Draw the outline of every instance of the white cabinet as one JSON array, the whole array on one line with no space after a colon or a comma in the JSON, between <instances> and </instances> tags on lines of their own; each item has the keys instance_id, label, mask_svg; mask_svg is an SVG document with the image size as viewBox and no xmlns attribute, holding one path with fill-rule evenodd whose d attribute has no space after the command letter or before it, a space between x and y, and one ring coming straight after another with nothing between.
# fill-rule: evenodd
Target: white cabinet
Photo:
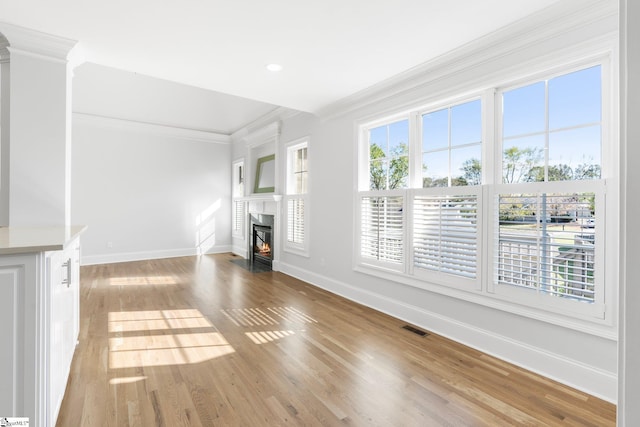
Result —
<instances>
[{"instance_id":1,"label":"white cabinet","mask_svg":"<svg viewBox=\"0 0 640 427\"><path fill-rule=\"evenodd\" d=\"M2 233L7 230L0 230L0 331L3 349L0 353L0 376L2 383L0 390L0 416L29 417L30 425L40 427L54 426L66 387L71 363L79 333L79 276L80 246L78 234L66 235L60 243L52 244L48 240L41 246L10 246L3 241Z\"/></svg>"}]
</instances>

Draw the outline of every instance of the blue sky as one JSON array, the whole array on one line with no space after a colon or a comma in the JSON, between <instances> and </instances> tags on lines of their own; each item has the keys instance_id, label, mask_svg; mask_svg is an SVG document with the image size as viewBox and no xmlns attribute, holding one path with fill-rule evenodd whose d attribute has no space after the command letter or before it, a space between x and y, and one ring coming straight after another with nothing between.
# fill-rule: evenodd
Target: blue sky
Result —
<instances>
[{"instance_id":1,"label":"blue sky","mask_svg":"<svg viewBox=\"0 0 640 427\"><path fill-rule=\"evenodd\" d=\"M511 90L503 92L503 123L504 147L535 147L544 148L545 134L545 93L548 87L549 129L549 165L566 164L573 168L584 163L601 164L601 66L589 68ZM423 162L427 167L426 176L440 178L448 176L449 158L447 151L432 151L449 147L449 124L451 127L451 172L453 177L462 175L460 169L464 161L472 157L479 158L481 150L479 146L455 148L465 144L472 144L481 140L482 131L480 99L423 115L423 151L429 152L423 155ZM371 130L371 142L392 149L408 141L408 119L388 125L380 127Z\"/></svg>"}]
</instances>

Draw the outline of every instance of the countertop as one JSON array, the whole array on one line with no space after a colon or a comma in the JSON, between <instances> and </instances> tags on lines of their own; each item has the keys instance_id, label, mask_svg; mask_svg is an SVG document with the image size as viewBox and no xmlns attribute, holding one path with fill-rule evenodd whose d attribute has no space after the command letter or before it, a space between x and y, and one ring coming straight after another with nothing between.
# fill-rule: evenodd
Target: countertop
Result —
<instances>
[{"instance_id":1,"label":"countertop","mask_svg":"<svg viewBox=\"0 0 640 427\"><path fill-rule=\"evenodd\" d=\"M80 234L85 231L86 226L52 226L48 227L0 227L0 255L17 254L60 250L64 249L67 244Z\"/></svg>"}]
</instances>

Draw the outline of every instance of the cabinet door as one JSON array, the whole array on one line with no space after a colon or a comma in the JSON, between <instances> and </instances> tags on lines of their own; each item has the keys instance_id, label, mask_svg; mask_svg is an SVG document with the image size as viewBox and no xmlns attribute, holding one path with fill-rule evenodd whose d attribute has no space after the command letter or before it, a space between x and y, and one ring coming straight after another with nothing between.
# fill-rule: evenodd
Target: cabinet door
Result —
<instances>
[{"instance_id":1,"label":"cabinet door","mask_svg":"<svg viewBox=\"0 0 640 427\"><path fill-rule=\"evenodd\" d=\"M0 313L0 336L2 340L3 349L0 353L0 378L2 382L0 389L0 412L1 416L22 417L29 417L36 426L39 421L38 403L39 393L37 385L40 378L36 372L38 363L36 356L39 340L36 334L35 310L37 305L38 256L33 255L0 256L0 300L3 304Z\"/></svg>"},{"instance_id":2,"label":"cabinet door","mask_svg":"<svg viewBox=\"0 0 640 427\"><path fill-rule=\"evenodd\" d=\"M64 394L67 382L70 364L76 341L74 334L75 325L74 316L75 305L74 300L74 292L71 286L72 282L72 259L68 255L67 251L51 253L48 258L48 275L50 299L49 362L49 418L52 422L56 419Z\"/></svg>"},{"instance_id":3,"label":"cabinet door","mask_svg":"<svg viewBox=\"0 0 640 427\"><path fill-rule=\"evenodd\" d=\"M11 416L24 416L24 408L22 400L22 387L24 368L22 362L24 358L22 338L24 334L24 318L20 315L23 313L25 284L24 279L24 265L7 265L0 267L0 299L3 303L0 312L0 328L4 350L0 354L0 377L3 383L0 389L0 414Z\"/></svg>"}]
</instances>

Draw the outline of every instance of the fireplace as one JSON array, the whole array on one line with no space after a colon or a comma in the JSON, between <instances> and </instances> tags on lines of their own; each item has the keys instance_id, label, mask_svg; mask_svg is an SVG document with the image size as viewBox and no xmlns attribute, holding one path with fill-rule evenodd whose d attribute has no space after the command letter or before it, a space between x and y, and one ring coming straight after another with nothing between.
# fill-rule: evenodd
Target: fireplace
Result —
<instances>
[{"instance_id":1,"label":"fireplace","mask_svg":"<svg viewBox=\"0 0 640 427\"><path fill-rule=\"evenodd\" d=\"M272 227L253 224L253 241L252 262L260 262L271 266L272 262Z\"/></svg>"},{"instance_id":2,"label":"fireplace","mask_svg":"<svg viewBox=\"0 0 640 427\"><path fill-rule=\"evenodd\" d=\"M251 215L251 263L254 264L259 263L264 266L268 266L269 270L272 266L273 252L273 225L274 221L272 215Z\"/></svg>"}]
</instances>

